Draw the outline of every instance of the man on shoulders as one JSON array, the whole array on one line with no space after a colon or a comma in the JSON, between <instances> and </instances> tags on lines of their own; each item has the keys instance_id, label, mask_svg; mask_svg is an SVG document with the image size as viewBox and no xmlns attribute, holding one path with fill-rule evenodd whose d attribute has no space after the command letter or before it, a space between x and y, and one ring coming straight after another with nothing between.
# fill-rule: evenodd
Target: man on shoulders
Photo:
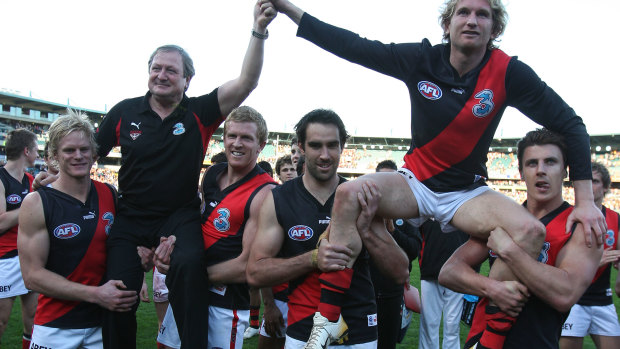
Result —
<instances>
[{"instance_id":1,"label":"man on shoulders","mask_svg":"<svg viewBox=\"0 0 620 349\"><path fill-rule=\"evenodd\" d=\"M207 277L200 261L203 252L201 246L199 201L196 191L200 171L211 136L227 115L244 101L257 85L262 67L265 40L268 36L267 27L276 14L268 0L258 0L254 7L254 21L249 43L239 76L203 96L189 97L185 94L194 75L193 61L185 50L177 45L162 46L155 50L149 60L148 92L145 96L122 101L112 108L103 121L98 131L99 156L105 157L114 146L121 146L121 167L119 171L119 212L110 234L108 279L122 279L129 289L139 291L142 284L143 272L138 259L134 256L137 245L156 247L162 236L176 235L176 245L166 281L169 291L169 301L175 313L184 348L207 348L207 324L208 298ZM105 322L104 333L106 348L135 348L136 320L134 307L130 313L108 313Z\"/></svg>"},{"instance_id":2,"label":"man on shoulders","mask_svg":"<svg viewBox=\"0 0 620 349\"><path fill-rule=\"evenodd\" d=\"M201 188L203 196L202 211L202 226L204 254L211 285L209 292L209 313L208 344L209 348L241 348L243 344L243 334L249 323L250 308L248 287L245 272L251 245L254 239L258 224L258 213L264 199L275 184L272 178L257 165L258 156L266 144L268 132L265 120L257 111L249 107L243 106L232 111L224 124L224 140L227 162L214 165L204 175ZM178 335L175 331L173 314L169 306L157 341L175 349L180 347ZM170 248L169 242L165 239L158 249L157 254L160 261L167 261Z\"/></svg>"},{"instance_id":3,"label":"man on shoulders","mask_svg":"<svg viewBox=\"0 0 620 349\"><path fill-rule=\"evenodd\" d=\"M590 283L596 271L603 251L602 246L587 247L582 224L576 224L568 235L565 231L566 222L573 208L562 197L563 180L566 176L566 146L561 136L544 129L528 132L518 145L518 156L519 170L527 188L527 200L523 206L546 226L545 241L537 259L529 256L501 227L491 232L488 242L472 237L452 255L444 265L439 276L440 283L458 292L472 294L484 297L478 305L465 348L557 348L562 325L572 305L579 299ZM498 259L502 259L520 281L497 281L476 273L473 268L489 257L489 247ZM500 310L516 319L514 324L501 320L498 325L489 323L497 318Z\"/></svg>"},{"instance_id":4,"label":"man on shoulders","mask_svg":"<svg viewBox=\"0 0 620 349\"><path fill-rule=\"evenodd\" d=\"M432 217L439 221L444 231L458 229L485 241L492 230L502 227L516 243L532 257L537 256L544 239L544 226L523 208L507 197L491 190L486 184L486 156L495 131L507 106L515 107L539 124L564 136L570 148L568 162L575 190L575 208L566 223L566 232L576 220L583 224L587 243L601 243L606 222L592 200L589 137L581 118L528 66L497 48L494 43L503 34L507 21L505 8L500 0L447 0L440 18L445 43L433 46L426 38L418 43L387 44L363 38L352 32L324 23L286 0L273 0L275 7L298 25L297 35L342 58L402 81L408 88L411 106L411 146L404 158L405 165L395 174L366 174L362 180L349 182L338 189L333 209L332 242L352 248L355 256L362 246L355 223L361 209L356 196L365 181L375 182L382 197L377 213L384 218L412 218L417 226ZM510 269L500 259L491 272L492 277L498 280L516 280ZM333 314L327 317L331 323L338 319ZM339 304L328 304L335 309Z\"/></svg>"}]
</instances>

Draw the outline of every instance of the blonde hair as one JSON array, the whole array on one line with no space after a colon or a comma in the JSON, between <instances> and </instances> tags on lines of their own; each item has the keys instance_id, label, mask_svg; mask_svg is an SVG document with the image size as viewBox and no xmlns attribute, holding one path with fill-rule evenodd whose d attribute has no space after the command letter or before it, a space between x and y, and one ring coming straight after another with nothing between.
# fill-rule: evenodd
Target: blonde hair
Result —
<instances>
[{"instance_id":1,"label":"blonde hair","mask_svg":"<svg viewBox=\"0 0 620 349\"><path fill-rule=\"evenodd\" d=\"M494 43L504 32L507 24L508 16L505 8L501 1L502 0L487 0L491 9L493 22L492 29L492 36L487 45L488 49L496 48ZM448 0L444 5L442 12L439 18L441 26L444 30L443 39L447 42L450 42L449 34L445 30L448 27L455 12L457 4L459 0Z\"/></svg>"},{"instance_id":2,"label":"blonde hair","mask_svg":"<svg viewBox=\"0 0 620 349\"><path fill-rule=\"evenodd\" d=\"M228 116L224 124L224 136L227 132L227 125L231 122L252 122L256 124L257 128L257 137L260 143L265 143L267 139L268 132L266 123L264 119L260 113L254 109L248 106L241 106L234 109Z\"/></svg>"},{"instance_id":3,"label":"blonde hair","mask_svg":"<svg viewBox=\"0 0 620 349\"><path fill-rule=\"evenodd\" d=\"M53 122L48 131L48 135L49 139L48 144L48 153L50 157L56 156L58 151L58 147L62 139L69 134L76 131L82 132L89 141L92 151L94 157L97 151L97 144L95 138L95 132L92 124L85 113L68 108L67 110L67 114L61 116ZM51 162L56 166L58 165L56 159Z\"/></svg>"}]
</instances>

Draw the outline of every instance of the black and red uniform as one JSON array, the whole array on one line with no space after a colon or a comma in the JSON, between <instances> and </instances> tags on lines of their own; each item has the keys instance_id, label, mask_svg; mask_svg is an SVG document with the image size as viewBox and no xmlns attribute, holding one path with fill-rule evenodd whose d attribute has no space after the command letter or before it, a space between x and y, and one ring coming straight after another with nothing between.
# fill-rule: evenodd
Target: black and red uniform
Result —
<instances>
[{"instance_id":1,"label":"black and red uniform","mask_svg":"<svg viewBox=\"0 0 620 349\"><path fill-rule=\"evenodd\" d=\"M17 180L8 173L5 168L1 167L0 170L0 180L1 180L5 190L5 196L6 212L8 212L20 208L22 202L24 198L32 189L33 176L28 173L24 173L21 181ZM15 225L4 232L0 232L0 259L12 258L18 255L17 250L17 237L18 225Z\"/></svg>"},{"instance_id":2,"label":"black and red uniform","mask_svg":"<svg viewBox=\"0 0 620 349\"><path fill-rule=\"evenodd\" d=\"M216 90L207 95L190 98L184 95L182 101L171 114L163 119L149 105L150 92L143 97L124 100L113 107L104 119L97 133L98 154L104 158L114 146L121 146L121 167L119 171L119 201L117 218L108 241L108 254L107 279L122 280L129 289L139 292L142 284L143 272L136 250L136 246L157 246L161 236L173 235L177 237L166 282L169 290L169 299L175 314L180 336L184 344L196 348L207 348L208 317L204 316L208 310L208 288L205 267L201 262L203 253L197 187L201 167L211 136L224 119L219 108ZM131 312L107 312L103 330L105 348L135 348L135 335L137 328L135 316L136 305Z\"/></svg>"},{"instance_id":3,"label":"black and red uniform","mask_svg":"<svg viewBox=\"0 0 620 349\"><path fill-rule=\"evenodd\" d=\"M610 286L611 278L611 262L599 268L591 284L577 303L584 306L603 306L613 304L612 294L612 290ZM606 219L607 231L603 237L604 249L616 249L619 236L619 231L620 215L616 212L603 206L602 212Z\"/></svg>"},{"instance_id":4,"label":"black and red uniform","mask_svg":"<svg viewBox=\"0 0 620 349\"><path fill-rule=\"evenodd\" d=\"M283 229L285 236L280 255L285 258L299 255L314 249L320 236L329 224L335 194L330 197L324 205L320 203L308 192L303 183L302 177L297 177L272 190L277 220ZM347 292L342 308L342 315L349 328L349 340L343 344L350 345L371 342L377 339L376 308L372 283L370 277L368 264L369 256L368 252L363 248L353 267L354 272L350 288ZM289 305L287 336L297 340L306 342L309 338L313 323L313 317L318 308L320 300L320 285L319 280L320 272L317 270L289 281ZM342 178L340 183L345 182Z\"/></svg>"},{"instance_id":5,"label":"black and red uniform","mask_svg":"<svg viewBox=\"0 0 620 349\"><path fill-rule=\"evenodd\" d=\"M227 169L228 163L221 163L211 167L204 175L202 186L204 201L202 216L203 221L202 228L206 262L207 266L215 265L239 256L242 251L242 243L245 226L250 215L250 207L255 196L265 185L276 184L271 177L256 164L253 170L241 179L228 187L221 190L218 184L218 177ZM228 284L223 295L215 293L210 294L210 305L231 310L250 310L248 284Z\"/></svg>"},{"instance_id":6,"label":"black and red uniform","mask_svg":"<svg viewBox=\"0 0 620 349\"><path fill-rule=\"evenodd\" d=\"M106 241L116 213L115 190L112 186L93 180L85 203L67 194L48 187L43 187L38 190L41 200L50 243L48 257L45 268L71 281L91 286L100 286L104 281L106 262ZM70 329L89 328L102 326L102 309L98 304L58 299L40 294L33 324L48 327Z\"/></svg>"},{"instance_id":7,"label":"black and red uniform","mask_svg":"<svg viewBox=\"0 0 620 349\"><path fill-rule=\"evenodd\" d=\"M435 192L446 192L472 188L483 185L487 176L486 163L488 150L501 117L507 106L513 106L537 123L564 136L569 147L568 158L571 180L591 179L589 137L581 118L549 87L541 80L529 66L497 49L487 50L482 62L474 69L461 77L450 64L450 44L432 45L426 39L419 43L387 44L362 38L351 32L322 22L304 12L299 24L297 35L344 59L403 81L408 88L411 104L411 146L404 158L406 167L414 173L418 180Z\"/></svg>"},{"instance_id":8,"label":"black and red uniform","mask_svg":"<svg viewBox=\"0 0 620 349\"><path fill-rule=\"evenodd\" d=\"M504 344L504 349L519 348L558 348L558 343L561 333L562 326L568 315L558 311L540 299L536 295L532 295L517 318L515 323L506 337ZM546 226L546 238L537 261L548 265L555 266L557 255L573 235L565 233L566 221L574 207L564 201L561 206L549 213L540 220ZM486 327L485 318L485 308L488 303L488 298L483 298L477 307L465 347L469 348L479 341L480 337Z\"/></svg>"}]
</instances>

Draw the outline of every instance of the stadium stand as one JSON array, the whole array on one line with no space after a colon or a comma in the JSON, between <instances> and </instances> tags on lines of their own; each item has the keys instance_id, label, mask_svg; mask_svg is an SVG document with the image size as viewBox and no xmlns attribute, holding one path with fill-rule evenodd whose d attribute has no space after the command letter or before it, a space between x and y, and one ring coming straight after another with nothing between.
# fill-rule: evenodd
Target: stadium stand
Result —
<instances>
[{"instance_id":1,"label":"stadium stand","mask_svg":"<svg viewBox=\"0 0 620 349\"><path fill-rule=\"evenodd\" d=\"M22 127L30 129L37 134L39 149L42 153L47 137L46 132L52 122L65 112L68 107L85 112L97 128L106 112L86 109L74 106L55 103L7 92L0 91L0 163L4 163L4 143L7 133L16 128ZM339 173L346 178L355 178L367 173L371 173L381 160L392 159L400 166L409 145L410 139L379 137L363 137L353 136L348 141L339 165ZM488 158L487 165L489 176L488 184L494 189L502 192L521 203L525 197L525 186L520 179L515 151L518 139L496 139L492 142ZM609 168L612 179L611 193L605 197L605 205L617 211L620 211L620 141L614 134L591 136L592 159L600 162ZM259 161L266 160L274 166L277 158L290 153L290 143L293 133L273 131L268 135L268 142L260 156ZM108 157L99 161L91 172L94 178L117 186L118 175L117 171L120 164L120 154L114 150ZM211 139L204 162L204 167L209 167L211 156L223 150L221 127ZM571 203L574 197L570 182L566 181L563 196ZM36 173L44 167L42 160L37 162L31 172Z\"/></svg>"}]
</instances>

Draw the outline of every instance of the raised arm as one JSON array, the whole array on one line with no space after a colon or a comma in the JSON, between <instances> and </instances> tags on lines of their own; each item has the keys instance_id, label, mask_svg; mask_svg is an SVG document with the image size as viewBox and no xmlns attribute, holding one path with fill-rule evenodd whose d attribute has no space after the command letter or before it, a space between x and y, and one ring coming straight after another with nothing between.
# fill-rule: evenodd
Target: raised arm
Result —
<instances>
[{"instance_id":1,"label":"raised arm","mask_svg":"<svg viewBox=\"0 0 620 349\"><path fill-rule=\"evenodd\" d=\"M520 313L529 296L527 288L517 281L498 281L477 273L473 267L480 264L488 258L489 250L484 241L470 237L468 241L456 250L443 266L440 272L438 279L439 283L457 292L476 295L482 297L487 297L504 312L509 315L515 317Z\"/></svg>"},{"instance_id":2,"label":"raised arm","mask_svg":"<svg viewBox=\"0 0 620 349\"><path fill-rule=\"evenodd\" d=\"M246 223L243 234L242 247L242 251L240 255L235 258L207 267L210 282L215 283L227 284L232 283L246 283L246 269L252 244L255 238L258 227L258 218L261 207L268 194L270 194L274 185L266 185L255 195L250 205L250 214Z\"/></svg>"},{"instance_id":3,"label":"raised arm","mask_svg":"<svg viewBox=\"0 0 620 349\"><path fill-rule=\"evenodd\" d=\"M517 245L513 241L503 229L495 229L489 237L488 246L502 258L522 283L526 285L531 292L557 310L563 312L568 312L583 294L592 281L602 255L603 249L602 245L589 247L585 243L585 235L583 231L583 227L580 223L576 228L571 237L558 254L554 266L541 263L531 257Z\"/></svg>"},{"instance_id":4,"label":"raised arm","mask_svg":"<svg viewBox=\"0 0 620 349\"><path fill-rule=\"evenodd\" d=\"M299 25L301 18L303 15L304 11L299 8L287 0L272 0L272 2L277 10L277 11L282 13L289 17L293 22Z\"/></svg>"},{"instance_id":5,"label":"raised arm","mask_svg":"<svg viewBox=\"0 0 620 349\"><path fill-rule=\"evenodd\" d=\"M218 90L218 101L222 115L228 115L232 110L240 105L258 85L258 81L262 70L264 51L264 44L267 37L267 26L275 17L277 13L271 2L264 0L258 0L254 8L254 21L253 30L248 48L245 55L240 75L235 79L227 82L220 86Z\"/></svg>"},{"instance_id":6,"label":"raised arm","mask_svg":"<svg viewBox=\"0 0 620 349\"><path fill-rule=\"evenodd\" d=\"M124 291L125 285L120 280L111 280L101 286L89 286L71 281L45 268L49 252L50 242L45 222L42 203L39 194L35 192L27 195L22 204L19 215L18 250L22 274L27 288L41 293L53 298L94 303L113 311L129 311L138 299L135 291Z\"/></svg>"}]
</instances>

